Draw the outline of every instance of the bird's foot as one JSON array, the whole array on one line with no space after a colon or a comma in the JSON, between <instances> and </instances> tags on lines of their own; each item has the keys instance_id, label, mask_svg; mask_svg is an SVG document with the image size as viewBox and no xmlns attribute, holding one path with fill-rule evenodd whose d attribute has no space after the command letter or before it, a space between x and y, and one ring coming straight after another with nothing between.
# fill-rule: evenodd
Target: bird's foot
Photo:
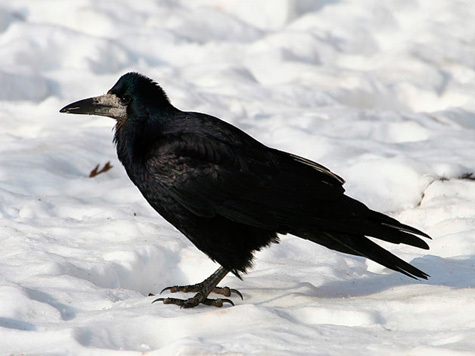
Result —
<instances>
[{"instance_id":1,"label":"bird's foot","mask_svg":"<svg viewBox=\"0 0 475 356\"><path fill-rule=\"evenodd\" d=\"M229 299L224 299L220 298L214 299L209 299L208 296L211 292L228 297L233 293L238 294L243 299L242 295L239 291L225 287L217 287L217 284L225 277L228 272L225 268L221 267L209 277L202 282L192 285L167 287L162 290L160 294L167 290L172 293L181 292L192 292L196 293L193 297L185 300L174 298L161 298L155 299L152 303L159 301L161 301L165 304L174 304L184 308L192 308L202 304L210 306L221 307L226 303L230 303L234 307L234 303Z\"/></svg>"},{"instance_id":2,"label":"bird's foot","mask_svg":"<svg viewBox=\"0 0 475 356\"><path fill-rule=\"evenodd\" d=\"M234 303L229 299L223 299L219 298L215 299L210 299L205 297L199 292L193 297L188 299L168 298L161 298L155 299L152 303L159 301L161 301L165 304L172 304L180 306L182 308L193 308L201 304L212 306L220 308L226 303L230 303L234 307Z\"/></svg>"},{"instance_id":3,"label":"bird's foot","mask_svg":"<svg viewBox=\"0 0 475 356\"><path fill-rule=\"evenodd\" d=\"M172 286L164 288L160 293L161 295L165 291L169 291L172 293L180 292L187 293L198 293L203 290L205 286L203 282L192 285L178 286ZM211 291L213 293L225 296L226 297L230 297L234 293L238 295L242 300L243 298L242 294L238 290L227 287L219 287L215 286Z\"/></svg>"}]
</instances>

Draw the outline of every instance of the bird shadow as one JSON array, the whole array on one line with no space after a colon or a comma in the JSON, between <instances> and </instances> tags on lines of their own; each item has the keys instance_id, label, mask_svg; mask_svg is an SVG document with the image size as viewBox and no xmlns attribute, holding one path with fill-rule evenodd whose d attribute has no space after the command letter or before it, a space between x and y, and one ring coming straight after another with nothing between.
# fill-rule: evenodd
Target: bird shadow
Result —
<instances>
[{"instance_id":1,"label":"bird shadow","mask_svg":"<svg viewBox=\"0 0 475 356\"><path fill-rule=\"evenodd\" d=\"M464 259L458 258L442 258L435 256L424 256L426 257L414 259L412 262L430 275L429 280L416 280L397 273L387 274L373 274L369 279L367 275L356 279L327 282L315 289L315 296L323 298L357 297L370 295L401 286L421 284L426 285L451 287L455 289L470 288L475 288L475 255Z\"/></svg>"}]
</instances>

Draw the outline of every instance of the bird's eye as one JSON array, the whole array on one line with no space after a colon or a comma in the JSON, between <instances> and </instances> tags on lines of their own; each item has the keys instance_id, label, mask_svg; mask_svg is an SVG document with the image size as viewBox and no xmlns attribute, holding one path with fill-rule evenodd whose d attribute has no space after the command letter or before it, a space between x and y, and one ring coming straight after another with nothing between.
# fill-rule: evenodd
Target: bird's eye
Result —
<instances>
[{"instance_id":1,"label":"bird's eye","mask_svg":"<svg viewBox=\"0 0 475 356\"><path fill-rule=\"evenodd\" d=\"M131 100L131 97L129 95L125 95L120 98L120 103L125 106L129 104Z\"/></svg>"}]
</instances>

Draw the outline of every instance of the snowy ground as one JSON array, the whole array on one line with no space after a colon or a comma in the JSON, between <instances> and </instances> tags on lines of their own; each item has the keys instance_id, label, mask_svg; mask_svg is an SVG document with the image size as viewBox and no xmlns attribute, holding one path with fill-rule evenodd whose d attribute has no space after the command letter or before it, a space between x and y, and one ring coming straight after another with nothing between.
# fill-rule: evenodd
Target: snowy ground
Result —
<instances>
[{"instance_id":1,"label":"snowy ground","mask_svg":"<svg viewBox=\"0 0 475 356\"><path fill-rule=\"evenodd\" d=\"M475 5L473 1L213 0L176 1L0 0L0 354L177 355L474 355L475 346L475 179L475 86ZM402 246L386 246L433 277L420 283L361 258L346 256L292 237L282 237L282 243L258 254L254 270L241 281L230 275L224 282L245 295L234 307L181 310L173 305L151 304L150 292L156 293L166 286L200 281L217 267L149 207L118 163L112 142L111 119L58 114L58 109L72 101L106 92L123 73L134 70L152 77L164 87L177 108L210 113L238 126L266 144L316 160L345 178L348 193L371 206L433 235L430 252ZM93 166L111 161L112 170L88 179Z\"/></svg>"}]
</instances>

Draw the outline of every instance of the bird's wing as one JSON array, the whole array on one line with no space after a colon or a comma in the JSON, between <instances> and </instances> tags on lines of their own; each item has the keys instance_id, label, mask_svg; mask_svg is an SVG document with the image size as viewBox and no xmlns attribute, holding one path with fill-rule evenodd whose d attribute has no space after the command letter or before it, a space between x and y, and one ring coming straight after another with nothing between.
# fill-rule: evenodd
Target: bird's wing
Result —
<instances>
[{"instance_id":1,"label":"bird's wing","mask_svg":"<svg viewBox=\"0 0 475 356\"><path fill-rule=\"evenodd\" d=\"M156 183L162 185L176 201L198 216L209 217L220 215L237 222L259 227L277 230L284 224L307 219L310 212L313 216L326 215L319 201L332 201L341 196L344 190L342 186L343 180L324 167L306 159L269 148L256 142L240 142L231 144L227 141L203 134L190 134L172 135L160 140L156 146L151 150L145 163L148 171Z\"/></svg>"}]
</instances>

